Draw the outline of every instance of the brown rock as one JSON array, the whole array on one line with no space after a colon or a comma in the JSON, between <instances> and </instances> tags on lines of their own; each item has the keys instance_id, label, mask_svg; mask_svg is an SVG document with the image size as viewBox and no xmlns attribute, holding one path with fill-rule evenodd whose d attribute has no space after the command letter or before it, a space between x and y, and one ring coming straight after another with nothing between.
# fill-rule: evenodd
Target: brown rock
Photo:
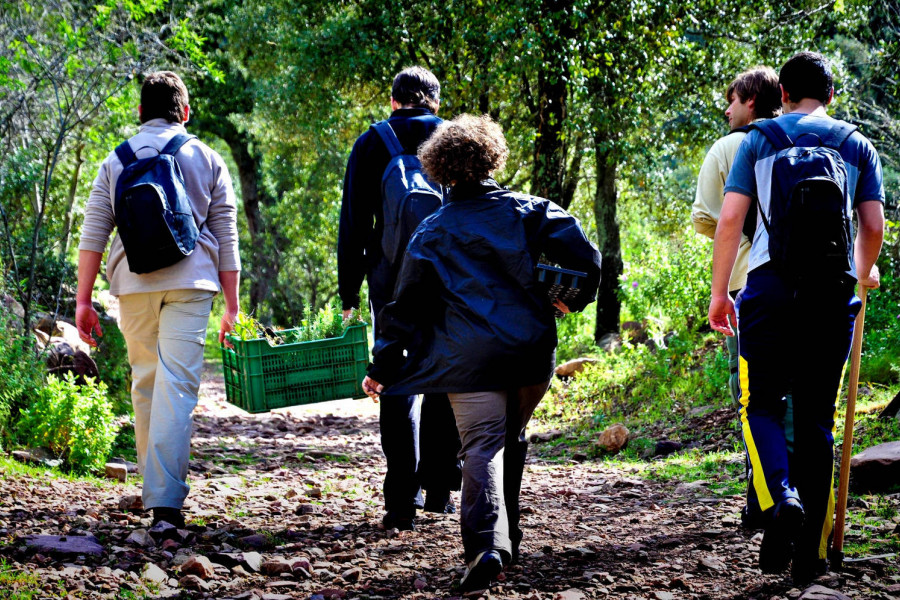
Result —
<instances>
[{"instance_id":1,"label":"brown rock","mask_svg":"<svg viewBox=\"0 0 900 600\"><path fill-rule=\"evenodd\" d=\"M825 587L820 585L813 585L802 592L798 600L851 600L849 597L840 592Z\"/></svg>"},{"instance_id":2,"label":"brown rock","mask_svg":"<svg viewBox=\"0 0 900 600\"><path fill-rule=\"evenodd\" d=\"M127 466L123 464L110 462L105 465L105 476L111 479L115 479L122 483L126 482L128 473Z\"/></svg>"},{"instance_id":3,"label":"brown rock","mask_svg":"<svg viewBox=\"0 0 900 600\"><path fill-rule=\"evenodd\" d=\"M608 452L612 453L616 453L626 446L628 439L628 430L623 424L616 424L609 427L601 433L596 441L596 445Z\"/></svg>"},{"instance_id":4,"label":"brown rock","mask_svg":"<svg viewBox=\"0 0 900 600\"><path fill-rule=\"evenodd\" d=\"M282 557L277 557L264 561L261 566L261 569L264 574L270 576L274 576L286 573L291 573L293 570L291 563Z\"/></svg>"},{"instance_id":5,"label":"brown rock","mask_svg":"<svg viewBox=\"0 0 900 600\"><path fill-rule=\"evenodd\" d=\"M127 495L119 499L118 506L119 510L142 511L143 509L143 505L141 495Z\"/></svg>"},{"instance_id":6,"label":"brown rock","mask_svg":"<svg viewBox=\"0 0 900 600\"><path fill-rule=\"evenodd\" d=\"M201 591L209 591L210 585L197 575L189 574L181 577L178 581L179 586L185 589Z\"/></svg>"},{"instance_id":7,"label":"brown rock","mask_svg":"<svg viewBox=\"0 0 900 600\"><path fill-rule=\"evenodd\" d=\"M867 449L851 458L851 480L854 490L860 492L865 491L872 492L885 491L900 479L900 440L877 445Z\"/></svg>"},{"instance_id":8,"label":"brown rock","mask_svg":"<svg viewBox=\"0 0 900 600\"><path fill-rule=\"evenodd\" d=\"M342 577L345 581L354 583L359 581L362 576L362 569L357 567L357 568L348 569L342 573Z\"/></svg>"},{"instance_id":9,"label":"brown rock","mask_svg":"<svg viewBox=\"0 0 900 600\"><path fill-rule=\"evenodd\" d=\"M560 365L555 368L555 374L561 377L569 377L574 375L574 374L582 372L587 364L592 364L598 362L598 359L586 357L582 357L568 361Z\"/></svg>"},{"instance_id":10,"label":"brown rock","mask_svg":"<svg viewBox=\"0 0 900 600\"><path fill-rule=\"evenodd\" d=\"M215 572L214 568L211 562L207 557L201 555L197 555L189 558L181 567L180 571L182 574L195 575L200 578L206 580L214 576Z\"/></svg>"}]
</instances>

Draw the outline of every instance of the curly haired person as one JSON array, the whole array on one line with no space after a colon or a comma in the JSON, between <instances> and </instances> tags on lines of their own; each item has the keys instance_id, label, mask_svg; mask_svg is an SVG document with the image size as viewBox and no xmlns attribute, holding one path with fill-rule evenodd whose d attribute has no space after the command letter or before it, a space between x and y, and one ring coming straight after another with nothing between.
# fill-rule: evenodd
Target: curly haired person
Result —
<instances>
[{"instance_id":1,"label":"curly haired person","mask_svg":"<svg viewBox=\"0 0 900 600\"><path fill-rule=\"evenodd\" d=\"M540 257L588 273L583 289L569 305L555 304L562 312L584 309L595 297L600 278L600 257L575 218L551 201L506 190L490 177L504 165L509 151L500 126L486 117L463 115L439 125L432 137L419 148L419 157L428 175L437 183L450 187L449 202L422 222L411 239L399 273L393 300L378 314L379 337L373 350L373 363L363 384L368 394L448 393L462 441L463 475L461 506L461 531L467 569L459 585L462 591L484 590L504 567L517 559L522 532L519 526L519 497L527 447L525 428L535 408L547 391L554 366L557 337L553 306L536 282L535 272Z\"/></svg>"}]
</instances>

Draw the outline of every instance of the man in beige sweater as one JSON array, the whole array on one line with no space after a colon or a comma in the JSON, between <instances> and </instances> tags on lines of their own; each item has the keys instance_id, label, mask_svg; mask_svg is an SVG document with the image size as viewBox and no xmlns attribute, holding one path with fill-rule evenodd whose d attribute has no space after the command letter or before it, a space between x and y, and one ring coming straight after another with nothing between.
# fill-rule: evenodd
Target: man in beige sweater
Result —
<instances>
[{"instance_id":1,"label":"man in beige sweater","mask_svg":"<svg viewBox=\"0 0 900 600\"><path fill-rule=\"evenodd\" d=\"M710 149L700 170L695 200L692 209L692 222L697 232L713 240L723 203L725 182L740 144L746 136L746 127L755 120L772 118L781 113L781 97L777 74L773 69L766 67L756 67L740 74L728 87L726 97L729 105L725 112L731 129L729 134L717 140ZM750 241L746 236L742 236L737 258L729 282L729 291L733 299L745 285L747 278ZM729 388L733 399L736 404L740 397L737 336L726 338L730 367Z\"/></svg>"},{"instance_id":2,"label":"man in beige sweater","mask_svg":"<svg viewBox=\"0 0 900 600\"><path fill-rule=\"evenodd\" d=\"M120 326L126 342L133 379L132 390L138 463L144 478L143 495L144 508L153 510L154 524L163 520L182 528L185 522L181 510L190 486L186 484L190 448L191 414L197 402L207 324L214 295L223 292L226 310L220 325L219 342L232 327L238 312L239 257L235 198L229 173L220 155L193 137L180 148L175 156L184 178L184 185L200 235L192 252L177 263L146 274L132 273L119 234L114 238L106 261L110 292L120 300ZM91 296L104 252L115 225L114 214L116 184L124 166L114 151L102 163L87 203L79 249L76 322L81 338L93 346L102 334ZM183 124L189 120L188 92L178 75L165 71L148 74L143 84L138 110L142 126L127 143L138 159L158 154L175 135L187 133Z\"/></svg>"}]
</instances>

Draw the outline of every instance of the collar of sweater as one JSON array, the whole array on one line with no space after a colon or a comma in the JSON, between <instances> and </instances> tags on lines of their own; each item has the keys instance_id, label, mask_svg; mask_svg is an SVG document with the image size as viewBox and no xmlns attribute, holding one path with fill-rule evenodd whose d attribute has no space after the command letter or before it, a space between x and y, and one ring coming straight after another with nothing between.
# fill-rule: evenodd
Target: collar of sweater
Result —
<instances>
[{"instance_id":1,"label":"collar of sweater","mask_svg":"<svg viewBox=\"0 0 900 600\"><path fill-rule=\"evenodd\" d=\"M158 134L164 131L171 130L176 134L181 133L186 133L186 130L183 124L170 122L163 118L156 118L147 121L140 126L139 131L142 133L149 133Z\"/></svg>"}]
</instances>

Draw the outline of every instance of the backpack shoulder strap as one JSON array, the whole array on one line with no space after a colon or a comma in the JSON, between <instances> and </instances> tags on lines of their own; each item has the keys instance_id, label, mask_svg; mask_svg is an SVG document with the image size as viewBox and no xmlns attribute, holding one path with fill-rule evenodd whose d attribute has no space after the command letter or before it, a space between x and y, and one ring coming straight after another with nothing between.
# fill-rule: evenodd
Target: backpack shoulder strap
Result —
<instances>
[{"instance_id":1,"label":"backpack shoulder strap","mask_svg":"<svg viewBox=\"0 0 900 600\"><path fill-rule=\"evenodd\" d=\"M728 135L739 133L748 133L752 128L753 127L749 124L730 130L732 131L729 131Z\"/></svg>"},{"instance_id":2,"label":"backpack shoulder strap","mask_svg":"<svg viewBox=\"0 0 900 600\"><path fill-rule=\"evenodd\" d=\"M761 132L773 146L777 151L794 146L794 142L787 134L781 126L773 119L766 119L749 125L750 129L755 129Z\"/></svg>"},{"instance_id":3,"label":"backpack shoulder strap","mask_svg":"<svg viewBox=\"0 0 900 600\"><path fill-rule=\"evenodd\" d=\"M115 148L115 152L124 167L126 167L137 160L135 154L131 148L128 140L125 140Z\"/></svg>"},{"instance_id":4,"label":"backpack shoulder strap","mask_svg":"<svg viewBox=\"0 0 900 600\"><path fill-rule=\"evenodd\" d=\"M381 121L371 126L383 141L392 158L404 154L403 148L395 132L387 121Z\"/></svg>"},{"instance_id":5,"label":"backpack shoulder strap","mask_svg":"<svg viewBox=\"0 0 900 600\"><path fill-rule=\"evenodd\" d=\"M828 133L822 138L822 145L831 148L835 150L839 150L840 146L857 130L857 126L851 124L841 120L837 120Z\"/></svg>"},{"instance_id":6,"label":"backpack shoulder strap","mask_svg":"<svg viewBox=\"0 0 900 600\"><path fill-rule=\"evenodd\" d=\"M196 136L187 134L177 134L172 138L171 138L164 148L160 152L160 154L176 155L177 153L184 144L190 140L196 138Z\"/></svg>"}]
</instances>

